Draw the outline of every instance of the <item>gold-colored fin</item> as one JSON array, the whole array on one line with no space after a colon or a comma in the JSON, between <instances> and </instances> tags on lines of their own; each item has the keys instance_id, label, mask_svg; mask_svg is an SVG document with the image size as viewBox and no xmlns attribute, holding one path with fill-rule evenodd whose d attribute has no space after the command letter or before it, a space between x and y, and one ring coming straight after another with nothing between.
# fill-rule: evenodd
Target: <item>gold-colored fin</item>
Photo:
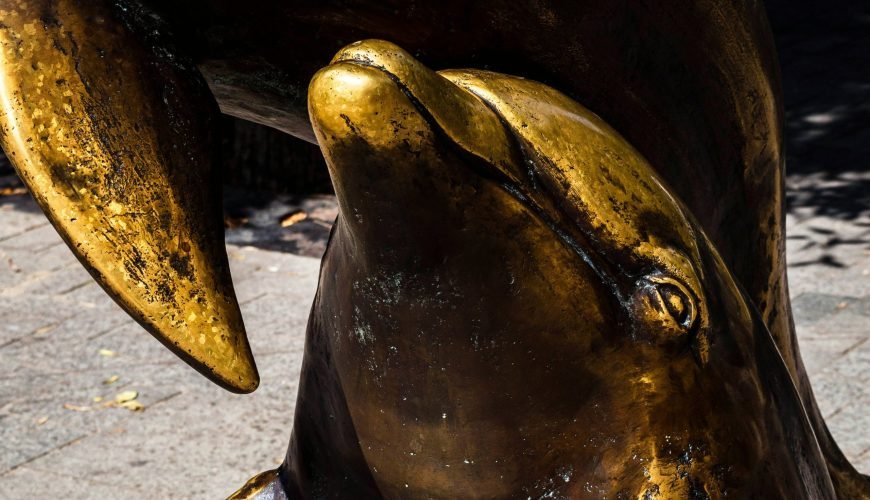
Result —
<instances>
[{"instance_id":1,"label":"gold-colored fin","mask_svg":"<svg viewBox=\"0 0 870 500\"><path fill-rule=\"evenodd\" d=\"M108 294L156 338L209 379L234 392L252 392L259 383L232 284L224 244L220 205L220 181L212 146L217 106L200 75L161 43L162 29L149 16L102 1L0 1L0 142L17 171L62 237Z\"/></svg>"}]
</instances>

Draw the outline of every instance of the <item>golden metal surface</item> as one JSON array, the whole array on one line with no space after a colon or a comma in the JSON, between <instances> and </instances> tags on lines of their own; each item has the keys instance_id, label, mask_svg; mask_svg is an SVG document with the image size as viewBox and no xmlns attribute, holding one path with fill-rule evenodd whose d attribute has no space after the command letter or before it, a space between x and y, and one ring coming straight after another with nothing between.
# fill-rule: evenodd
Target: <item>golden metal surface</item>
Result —
<instances>
[{"instance_id":1,"label":"golden metal surface","mask_svg":"<svg viewBox=\"0 0 870 500\"><path fill-rule=\"evenodd\" d=\"M698 272L699 251L694 230L685 214L686 210L674 197L655 172L633 147L597 116L562 94L538 83L486 72L454 72L441 73L449 80L479 96L497 110L514 133L528 157L535 158L535 173L542 184L541 188L579 227L592 246L607 248L604 266L629 278L641 276L632 295L622 296L636 311L635 327L641 332L665 339L684 335L690 330L706 332L709 326L706 301ZM696 340L695 348L700 359L706 361L709 344L703 333Z\"/></svg>"},{"instance_id":2,"label":"golden metal surface","mask_svg":"<svg viewBox=\"0 0 870 500\"><path fill-rule=\"evenodd\" d=\"M171 56L164 55L132 33L101 2L47 1L7 1L0 3L0 113L3 149L51 221L92 275L123 308L172 351L216 383L239 393L256 389L258 377L232 287L223 242L220 208L220 188L211 147L216 106L200 77Z\"/></svg>"}]
</instances>

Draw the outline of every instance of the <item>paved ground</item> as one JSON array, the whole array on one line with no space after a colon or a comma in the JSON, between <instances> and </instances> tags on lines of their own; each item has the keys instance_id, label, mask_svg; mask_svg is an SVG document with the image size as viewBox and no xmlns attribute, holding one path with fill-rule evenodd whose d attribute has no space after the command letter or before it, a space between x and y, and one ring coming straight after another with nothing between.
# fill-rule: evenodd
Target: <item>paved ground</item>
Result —
<instances>
[{"instance_id":1,"label":"paved ground","mask_svg":"<svg viewBox=\"0 0 870 500\"><path fill-rule=\"evenodd\" d=\"M128 494L138 498L221 498L243 484L251 475L279 464L287 444L308 311L316 287L319 259L231 244L229 252L236 287L262 378L261 388L250 396L234 396L216 387L182 363L134 323L93 282L26 195L0 199L0 349L0 498L44 497L55 494L63 498L115 498ZM135 412L105 405L121 392L135 390L145 411Z\"/></svg>"},{"instance_id":2,"label":"paved ground","mask_svg":"<svg viewBox=\"0 0 870 500\"><path fill-rule=\"evenodd\" d=\"M286 446L293 409L306 317L316 285L318 262L334 211L329 198L312 198L297 206L278 200L251 213L232 213L240 227L230 231L228 248L235 282L262 378L261 388L251 396L235 396L222 391L189 369L126 317L83 271L26 194L0 196L0 382L0 498L48 497L85 498L147 497L152 498L217 498L234 490L251 475L279 464ZM870 68L865 55L870 53L870 38L865 36L870 12L857 12L845 2L839 9L827 1L819 12L791 10L774 0L773 21L782 58L788 116L789 176L788 243L791 289L804 359L822 409L838 442L860 469L870 473L870 271ZM145 410L137 412L105 404L119 393L134 390ZM284 230L275 222L295 209L305 210L311 218ZM232 206L245 206L250 200L236 198Z\"/></svg>"}]
</instances>

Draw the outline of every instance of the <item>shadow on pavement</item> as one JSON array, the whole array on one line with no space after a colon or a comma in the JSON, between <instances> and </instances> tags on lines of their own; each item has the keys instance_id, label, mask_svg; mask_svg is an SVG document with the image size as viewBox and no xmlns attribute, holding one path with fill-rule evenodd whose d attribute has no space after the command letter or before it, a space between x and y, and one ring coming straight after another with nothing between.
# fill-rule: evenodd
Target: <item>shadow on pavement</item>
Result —
<instances>
[{"instance_id":1,"label":"shadow on pavement","mask_svg":"<svg viewBox=\"0 0 870 500\"><path fill-rule=\"evenodd\" d=\"M334 195L312 195L302 196L263 194L229 188L225 188L224 201L226 236L227 243L243 246L247 245L268 250L286 252L302 256L320 258L325 251L332 226L338 214L338 207Z\"/></svg>"},{"instance_id":2,"label":"shadow on pavement","mask_svg":"<svg viewBox=\"0 0 870 500\"><path fill-rule=\"evenodd\" d=\"M822 2L771 0L767 4L780 58L786 114L787 200L789 212L809 216L820 215L849 221L870 214L870 1L835 0ZM829 241L830 245L848 243Z\"/></svg>"},{"instance_id":3,"label":"shadow on pavement","mask_svg":"<svg viewBox=\"0 0 870 500\"><path fill-rule=\"evenodd\" d=\"M789 231L790 244L802 257L789 263L790 268L821 266L829 268L847 268L841 256L870 250L870 2L845 0L814 1L770 0L766 3L780 58L786 119L785 129L786 153L786 189L787 210L797 223Z\"/></svg>"},{"instance_id":4,"label":"shadow on pavement","mask_svg":"<svg viewBox=\"0 0 870 500\"><path fill-rule=\"evenodd\" d=\"M325 250L331 229L339 211L333 195L310 195L302 196L280 195L242 190L227 186L224 193L224 215L227 243L242 246L252 246L263 249L288 253L309 257L320 258ZM0 153L0 210L11 210L35 213L41 213L40 209L4 158Z\"/></svg>"}]
</instances>

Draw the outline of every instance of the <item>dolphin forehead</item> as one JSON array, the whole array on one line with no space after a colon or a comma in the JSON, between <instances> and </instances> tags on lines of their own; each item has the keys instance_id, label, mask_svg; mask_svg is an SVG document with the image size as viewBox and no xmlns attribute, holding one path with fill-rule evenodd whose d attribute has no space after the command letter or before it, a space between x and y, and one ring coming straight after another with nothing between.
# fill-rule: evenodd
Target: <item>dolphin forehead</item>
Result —
<instances>
[{"instance_id":1,"label":"dolphin forehead","mask_svg":"<svg viewBox=\"0 0 870 500\"><path fill-rule=\"evenodd\" d=\"M528 197L562 216L565 230L583 247L583 252L596 272L611 284L612 291L627 310L631 335L665 342L689 340L700 360L706 361L709 350L709 314L699 244L700 232L681 202L677 200L641 154L598 116L558 91L537 82L485 71L452 70L440 74L483 99L497 112L511 131L529 169L522 188Z\"/></svg>"},{"instance_id":2,"label":"dolphin forehead","mask_svg":"<svg viewBox=\"0 0 870 500\"><path fill-rule=\"evenodd\" d=\"M570 218L619 272L635 276L650 267L662 267L673 272L700 261L696 232L684 209L644 158L616 131L591 111L556 90L537 82L490 72L452 70L441 72L443 76L485 100L501 116L516 138L533 173L529 188L549 196Z\"/></svg>"}]
</instances>

